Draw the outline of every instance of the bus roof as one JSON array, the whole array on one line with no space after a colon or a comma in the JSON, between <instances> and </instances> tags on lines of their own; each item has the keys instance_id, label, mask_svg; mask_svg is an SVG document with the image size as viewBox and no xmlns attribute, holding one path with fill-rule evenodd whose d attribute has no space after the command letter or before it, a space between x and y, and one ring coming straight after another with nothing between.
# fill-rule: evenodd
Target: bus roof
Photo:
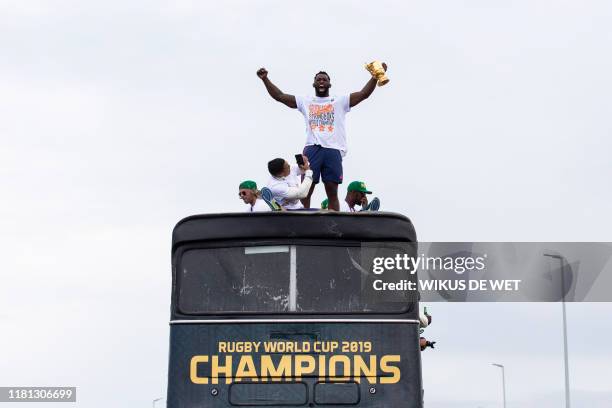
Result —
<instances>
[{"instance_id":1,"label":"bus roof","mask_svg":"<svg viewBox=\"0 0 612 408\"><path fill-rule=\"evenodd\" d=\"M189 216L178 222L173 231L172 247L173 251L177 246L191 242L236 239L340 239L363 241L375 241L417 242L416 232L410 219L400 214L388 212L369 212L347 213L327 211L285 211L281 212L235 213L206 214Z\"/></svg>"}]
</instances>

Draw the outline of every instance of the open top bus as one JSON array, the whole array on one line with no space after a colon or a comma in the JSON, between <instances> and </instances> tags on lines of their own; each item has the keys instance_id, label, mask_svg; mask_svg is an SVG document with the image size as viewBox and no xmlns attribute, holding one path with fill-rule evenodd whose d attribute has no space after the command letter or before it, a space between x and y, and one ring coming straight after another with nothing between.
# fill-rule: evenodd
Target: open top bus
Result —
<instances>
[{"instance_id":1,"label":"open top bus","mask_svg":"<svg viewBox=\"0 0 612 408\"><path fill-rule=\"evenodd\" d=\"M220 214L193 216L180 221L174 229L172 245L172 285L169 374L167 406L173 408L295 406L422 407L422 386L419 341L418 296L401 291L375 291L373 283L379 277L372 272L373 259L401 254L416 255L416 232L409 219L397 213L280 212L270 213ZM395 281L416 280L416 275L404 270L384 272Z\"/></svg>"}]
</instances>

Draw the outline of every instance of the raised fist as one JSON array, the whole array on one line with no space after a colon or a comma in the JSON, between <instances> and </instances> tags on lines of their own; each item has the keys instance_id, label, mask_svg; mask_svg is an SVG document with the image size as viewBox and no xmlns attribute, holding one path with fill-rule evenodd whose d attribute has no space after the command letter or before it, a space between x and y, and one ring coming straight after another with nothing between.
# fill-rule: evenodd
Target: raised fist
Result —
<instances>
[{"instance_id":1,"label":"raised fist","mask_svg":"<svg viewBox=\"0 0 612 408\"><path fill-rule=\"evenodd\" d=\"M257 72L257 76L261 79L263 80L264 79L267 77L268 72L265 68L261 67Z\"/></svg>"}]
</instances>

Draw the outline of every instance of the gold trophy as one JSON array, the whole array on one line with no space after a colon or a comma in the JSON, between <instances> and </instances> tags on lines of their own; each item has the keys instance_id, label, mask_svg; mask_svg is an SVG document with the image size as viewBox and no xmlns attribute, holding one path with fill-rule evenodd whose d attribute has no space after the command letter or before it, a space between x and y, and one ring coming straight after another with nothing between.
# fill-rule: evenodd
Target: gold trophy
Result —
<instances>
[{"instance_id":1,"label":"gold trophy","mask_svg":"<svg viewBox=\"0 0 612 408\"><path fill-rule=\"evenodd\" d=\"M377 85L382 86L386 84L390 81L386 74L385 69L380 61L374 61L368 64L365 64L365 68L371 73L371 75L377 79Z\"/></svg>"}]
</instances>

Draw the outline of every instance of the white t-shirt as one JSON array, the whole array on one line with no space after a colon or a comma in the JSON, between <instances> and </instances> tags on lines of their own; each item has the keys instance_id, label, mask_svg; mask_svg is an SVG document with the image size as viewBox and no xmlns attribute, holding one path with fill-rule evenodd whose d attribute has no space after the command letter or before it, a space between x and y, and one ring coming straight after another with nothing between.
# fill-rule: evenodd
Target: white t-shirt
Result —
<instances>
[{"instance_id":1,"label":"white t-shirt","mask_svg":"<svg viewBox=\"0 0 612 408\"><path fill-rule=\"evenodd\" d=\"M291 166L291 173L285 177L271 177L267 185L268 188L272 191L274 200L283 207L287 209L300 209L304 208L299 198L291 199L287 198L288 190L291 187L299 187L301 183L301 172L298 166Z\"/></svg>"},{"instance_id":2,"label":"white t-shirt","mask_svg":"<svg viewBox=\"0 0 612 408\"><path fill-rule=\"evenodd\" d=\"M350 111L350 95L340 96L319 97L313 96L308 97L296 96L297 109L302 113L305 119L306 129L306 145L320 145L324 147L337 149L341 151L342 156L346 156L347 148L345 122L345 114Z\"/></svg>"},{"instance_id":3,"label":"white t-shirt","mask_svg":"<svg viewBox=\"0 0 612 408\"><path fill-rule=\"evenodd\" d=\"M349 206L347 202L343 199L339 200L340 207L340 211L343 212L353 212L360 211L360 207L359 206L355 206L352 210Z\"/></svg>"},{"instance_id":4,"label":"white t-shirt","mask_svg":"<svg viewBox=\"0 0 612 408\"><path fill-rule=\"evenodd\" d=\"M266 202L262 199L257 199L254 205L247 204L245 210L247 212L264 212L271 211L271 209Z\"/></svg>"}]
</instances>

